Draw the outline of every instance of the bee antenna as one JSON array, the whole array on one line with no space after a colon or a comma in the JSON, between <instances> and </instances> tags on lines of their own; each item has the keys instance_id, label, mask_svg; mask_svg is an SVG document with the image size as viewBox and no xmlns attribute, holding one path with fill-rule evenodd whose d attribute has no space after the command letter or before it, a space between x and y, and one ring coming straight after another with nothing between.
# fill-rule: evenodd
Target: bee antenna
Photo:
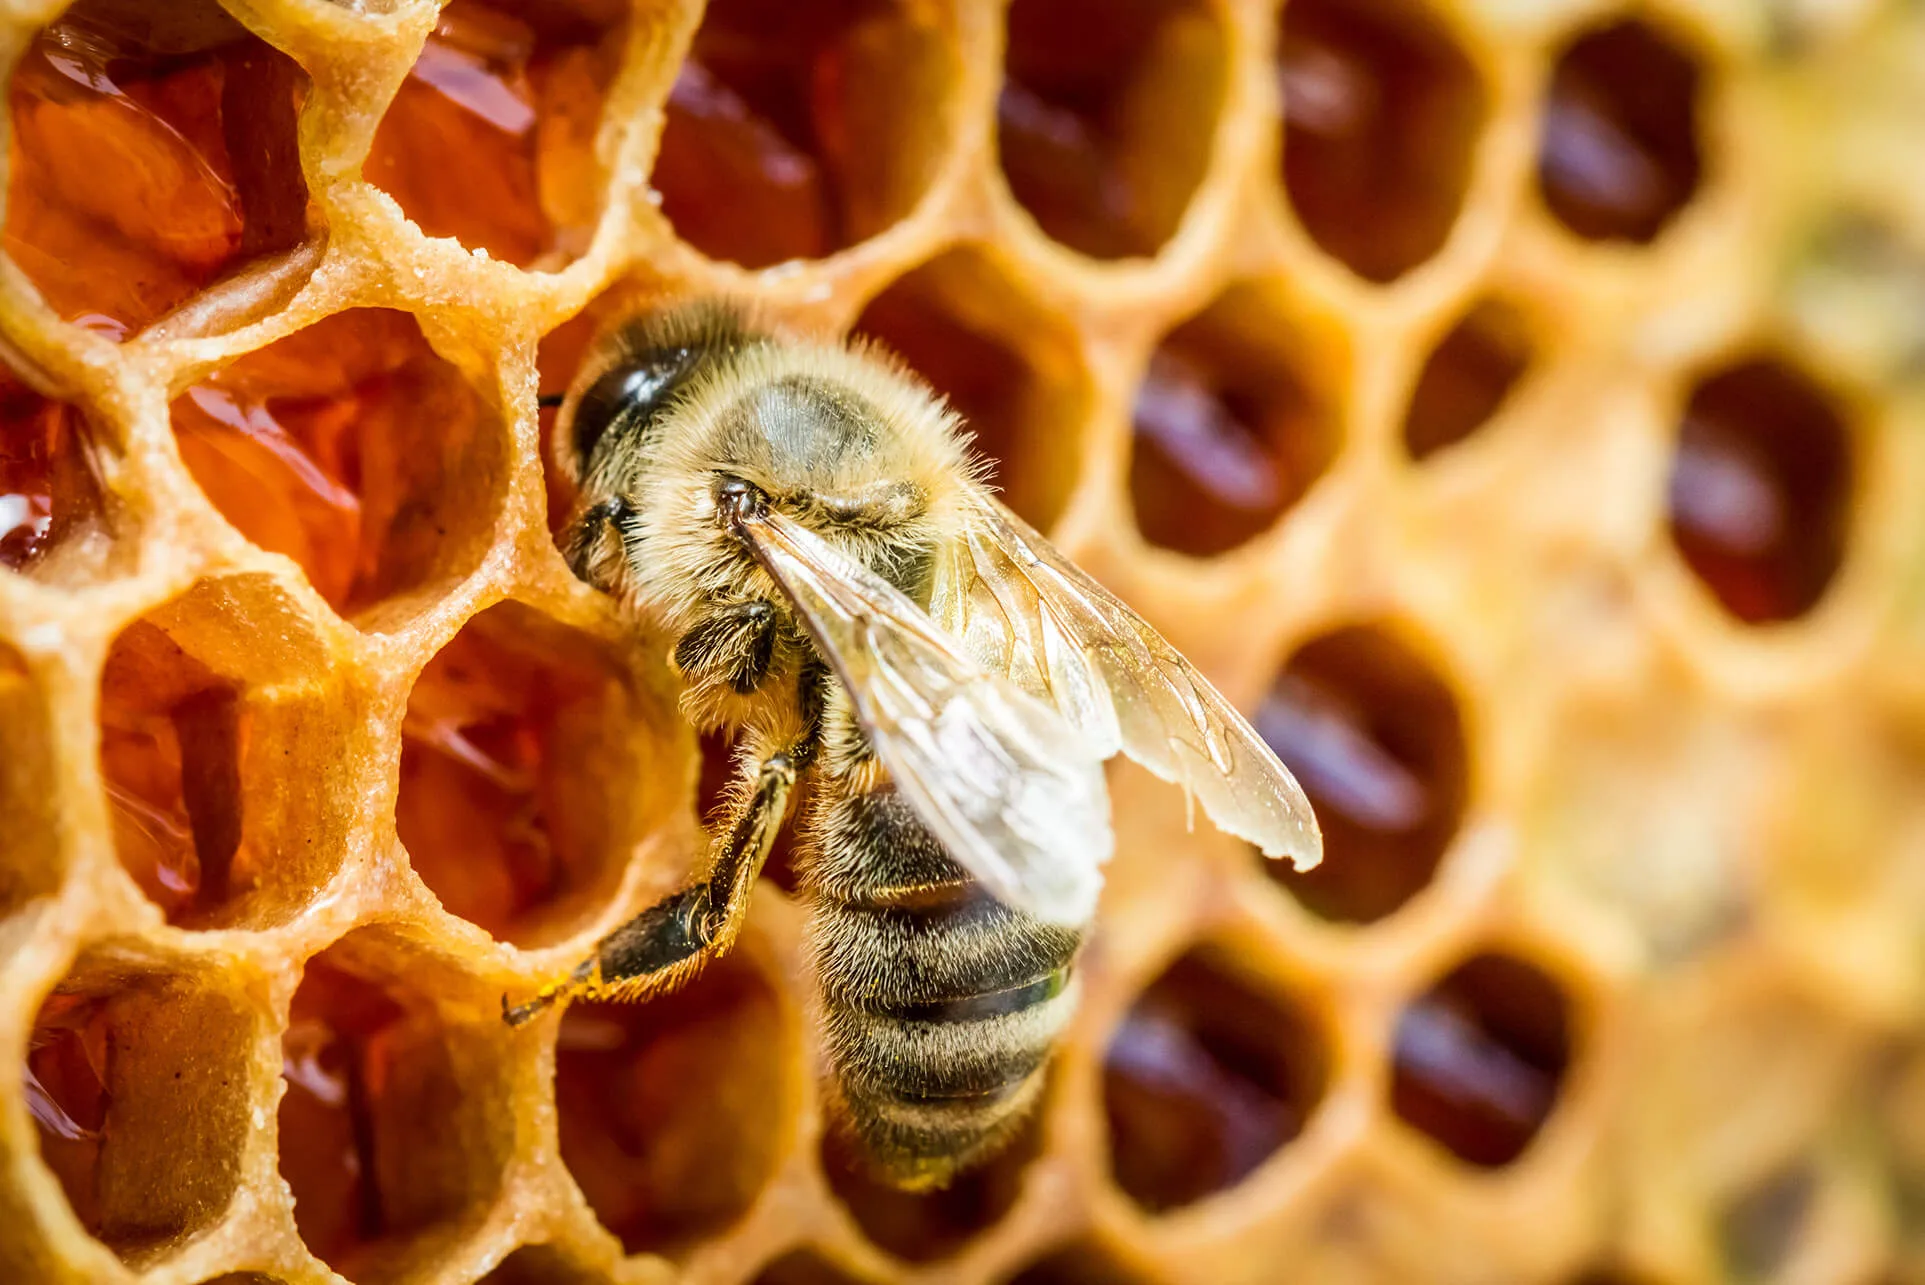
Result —
<instances>
[{"instance_id":1,"label":"bee antenna","mask_svg":"<svg viewBox=\"0 0 1925 1285\"><path fill-rule=\"evenodd\" d=\"M545 409L558 407L565 401L566 393L549 393L537 396L537 407Z\"/></svg>"}]
</instances>

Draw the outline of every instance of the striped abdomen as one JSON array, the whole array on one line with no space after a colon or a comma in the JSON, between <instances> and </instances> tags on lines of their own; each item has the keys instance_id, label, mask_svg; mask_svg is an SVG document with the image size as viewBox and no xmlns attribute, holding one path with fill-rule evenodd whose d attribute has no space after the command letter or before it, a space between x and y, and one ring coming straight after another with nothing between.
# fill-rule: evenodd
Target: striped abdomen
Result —
<instances>
[{"instance_id":1,"label":"striped abdomen","mask_svg":"<svg viewBox=\"0 0 1925 1285\"><path fill-rule=\"evenodd\" d=\"M904 1187L940 1186L956 1172L987 1158L1016 1131L1041 1088L1046 1061L1077 1000L1072 965L1082 931L1043 923L996 901L951 861L890 784L858 793L850 776L821 773L806 830L804 882L814 904L811 930L830 1062L850 1133L880 1173Z\"/></svg>"}]
</instances>

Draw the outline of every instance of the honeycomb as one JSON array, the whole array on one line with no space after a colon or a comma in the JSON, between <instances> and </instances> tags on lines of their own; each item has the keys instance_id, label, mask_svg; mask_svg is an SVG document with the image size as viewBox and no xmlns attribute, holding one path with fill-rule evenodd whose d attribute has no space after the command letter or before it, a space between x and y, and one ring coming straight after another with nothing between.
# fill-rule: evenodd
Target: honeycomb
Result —
<instances>
[{"instance_id":1,"label":"honeycomb","mask_svg":"<svg viewBox=\"0 0 1925 1285\"><path fill-rule=\"evenodd\" d=\"M0 312L0 1056L0 1280L160 1285L1002 1282L1023 1285L1267 1282L1925 1282L1925 10L1864 0L711 0L6 0L8 136ZM1329 841L1326 865L1299 877L1186 816L1181 795L1124 766L1112 774L1119 848L1083 969L1087 999L1035 1122L1004 1157L945 1191L908 1196L867 1182L825 1131L794 882L777 859L736 951L682 993L639 1007L586 1004L515 1031L498 1014L692 871L726 751L681 723L663 651L568 574L551 538L573 499L543 445L550 415L598 325L624 308L717 293L750 298L786 326L879 337L967 414L1010 502L1160 627L1242 705L1312 793Z\"/></svg>"}]
</instances>

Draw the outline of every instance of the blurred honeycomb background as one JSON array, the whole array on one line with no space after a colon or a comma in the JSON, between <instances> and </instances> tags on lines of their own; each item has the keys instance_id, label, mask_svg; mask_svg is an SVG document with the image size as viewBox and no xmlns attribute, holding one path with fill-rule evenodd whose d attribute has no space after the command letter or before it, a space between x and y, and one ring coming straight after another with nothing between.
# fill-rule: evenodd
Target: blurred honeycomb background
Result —
<instances>
[{"instance_id":1,"label":"blurred honeycomb background","mask_svg":"<svg viewBox=\"0 0 1925 1285\"><path fill-rule=\"evenodd\" d=\"M1306 1281L1582 1285L1925 1281L1925 13L1899 0L719 0L5 0L7 159L0 312L0 1084L0 1280L164 1285L994 1282L1027 1285ZM737 952L674 998L504 1027L499 997L524 993L690 872L724 753L679 722L660 640L638 639L566 571L551 540L572 499L542 447L549 410L602 318L623 308L722 291L792 325L884 340L968 415L1010 501L1193 655L1299 773L1324 820L1328 862L1300 878L1186 817L1180 795L1125 768L1112 777L1121 845L1085 966L1088 999L1036 1124L1003 1160L945 1192L910 1197L871 1186L825 1141L798 908L778 860Z\"/></svg>"}]
</instances>

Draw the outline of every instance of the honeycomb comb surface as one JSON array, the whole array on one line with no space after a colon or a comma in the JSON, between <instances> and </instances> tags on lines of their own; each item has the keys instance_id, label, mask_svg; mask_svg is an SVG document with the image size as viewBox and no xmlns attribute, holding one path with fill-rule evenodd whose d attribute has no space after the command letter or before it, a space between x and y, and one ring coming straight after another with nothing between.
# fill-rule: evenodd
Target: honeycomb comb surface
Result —
<instances>
[{"instance_id":1,"label":"honeycomb comb surface","mask_svg":"<svg viewBox=\"0 0 1925 1285\"><path fill-rule=\"evenodd\" d=\"M1355 0L983 0L300 0L4 0L8 141L0 277L0 1105L0 1279L222 1285L660 1282L1646 1282L1925 1280L1925 174L1925 18L1879 0ZM826 1140L796 902L765 880L737 952L671 1001L502 1025L498 1012L686 874L699 854L704 748L679 721L663 654L569 575L550 538L568 505L536 396L565 388L597 321L623 306L724 291L791 324L881 337L970 414L1014 504L1160 627L1242 705L1306 783L1332 841L1319 875L1283 874L1185 814L1180 795L1124 768L1113 781L1119 849L1085 967L1087 998L1035 1124L1004 1158L943 1194L909 1197L867 1185Z\"/></svg>"}]
</instances>

